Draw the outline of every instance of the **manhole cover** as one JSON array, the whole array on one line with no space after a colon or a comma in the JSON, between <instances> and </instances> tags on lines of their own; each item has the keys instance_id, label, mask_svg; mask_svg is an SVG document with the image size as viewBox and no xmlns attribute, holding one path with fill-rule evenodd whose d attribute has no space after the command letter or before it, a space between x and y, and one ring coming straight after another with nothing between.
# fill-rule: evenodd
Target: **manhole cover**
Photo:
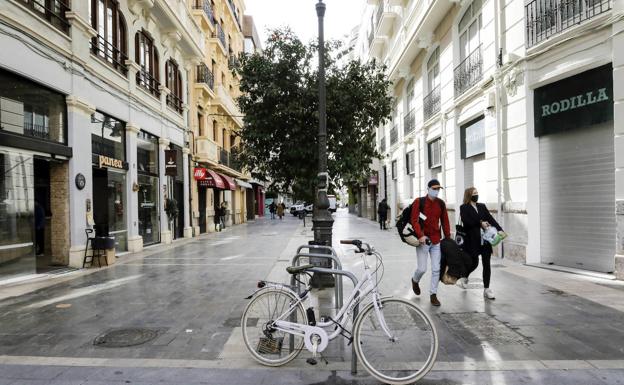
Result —
<instances>
[{"instance_id":1,"label":"manhole cover","mask_svg":"<svg viewBox=\"0 0 624 385\"><path fill-rule=\"evenodd\" d=\"M145 343L157 337L158 335L158 330L139 328L127 328L125 329L116 329L103 334L95 338L93 344L97 346L108 347L126 347L140 345Z\"/></svg>"},{"instance_id":2,"label":"manhole cover","mask_svg":"<svg viewBox=\"0 0 624 385\"><path fill-rule=\"evenodd\" d=\"M458 337L464 339L468 344L478 345L485 341L492 345L525 344L531 343L526 338L500 321L485 313L479 312L469 312L465 313L443 313L439 315L451 332Z\"/></svg>"}]
</instances>

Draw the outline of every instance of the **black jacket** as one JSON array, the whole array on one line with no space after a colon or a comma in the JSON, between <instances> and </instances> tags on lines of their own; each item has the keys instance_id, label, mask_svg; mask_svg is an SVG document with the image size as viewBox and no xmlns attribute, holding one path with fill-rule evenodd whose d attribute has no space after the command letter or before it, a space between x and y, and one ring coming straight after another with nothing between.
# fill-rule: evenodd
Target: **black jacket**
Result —
<instances>
[{"instance_id":1,"label":"black jacket","mask_svg":"<svg viewBox=\"0 0 624 385\"><path fill-rule=\"evenodd\" d=\"M383 215L381 216L386 216L389 208L388 204L384 202L380 202L378 206L378 211L377 209L378 214Z\"/></svg>"},{"instance_id":2,"label":"black jacket","mask_svg":"<svg viewBox=\"0 0 624 385\"><path fill-rule=\"evenodd\" d=\"M493 226L499 231L503 231L501 227L490 213L485 204L477 203L477 210L474 209L471 204L464 204L460 206L460 216L466 235L462 248L472 256L475 257L488 251L491 255L492 250L491 246L487 241L481 246L481 221L486 221Z\"/></svg>"},{"instance_id":3,"label":"black jacket","mask_svg":"<svg viewBox=\"0 0 624 385\"><path fill-rule=\"evenodd\" d=\"M441 254L440 277L440 281L448 265L448 274L453 277L458 278L467 277L471 269L472 262L469 254L460 248L454 240L446 238L441 241Z\"/></svg>"}]
</instances>

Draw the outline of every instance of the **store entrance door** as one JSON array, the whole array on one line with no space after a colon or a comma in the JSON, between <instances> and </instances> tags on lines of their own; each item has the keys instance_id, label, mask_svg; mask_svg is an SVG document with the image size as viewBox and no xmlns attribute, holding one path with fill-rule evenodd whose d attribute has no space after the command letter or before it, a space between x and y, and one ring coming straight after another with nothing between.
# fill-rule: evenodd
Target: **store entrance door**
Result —
<instances>
[{"instance_id":1,"label":"store entrance door","mask_svg":"<svg viewBox=\"0 0 624 385\"><path fill-rule=\"evenodd\" d=\"M178 212L177 217L174 222L174 239L182 238L184 236L183 232L184 226L184 213L185 207L183 197L184 197L183 190L184 192L184 187L182 182L175 182L173 192L174 198L177 203Z\"/></svg>"},{"instance_id":2,"label":"store entrance door","mask_svg":"<svg viewBox=\"0 0 624 385\"><path fill-rule=\"evenodd\" d=\"M199 221L198 219L199 225L200 233L204 233L207 231L206 226L206 195L207 189L206 187L198 186L198 201L199 217Z\"/></svg>"},{"instance_id":3,"label":"store entrance door","mask_svg":"<svg viewBox=\"0 0 624 385\"><path fill-rule=\"evenodd\" d=\"M35 216L34 227L36 263L37 273L44 273L55 269L52 259L51 240L52 228L51 230L52 214L50 204L50 162L44 159L34 158L34 190L35 206L34 210Z\"/></svg>"},{"instance_id":4,"label":"store entrance door","mask_svg":"<svg viewBox=\"0 0 624 385\"><path fill-rule=\"evenodd\" d=\"M247 220L254 220L255 218L254 201L254 191L251 189L247 189L245 190L246 198L246 204Z\"/></svg>"}]
</instances>

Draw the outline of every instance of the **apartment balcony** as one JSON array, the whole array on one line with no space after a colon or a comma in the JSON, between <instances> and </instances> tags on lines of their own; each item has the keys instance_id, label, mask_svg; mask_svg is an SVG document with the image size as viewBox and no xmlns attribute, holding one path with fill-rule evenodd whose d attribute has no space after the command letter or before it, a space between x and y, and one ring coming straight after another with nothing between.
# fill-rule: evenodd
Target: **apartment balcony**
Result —
<instances>
[{"instance_id":1,"label":"apartment balcony","mask_svg":"<svg viewBox=\"0 0 624 385\"><path fill-rule=\"evenodd\" d=\"M69 6L66 2L58 0L17 0L21 3L32 10L36 15L45 20L54 27L66 34L69 35L70 25L65 13L71 10Z\"/></svg>"},{"instance_id":2,"label":"apartment balcony","mask_svg":"<svg viewBox=\"0 0 624 385\"><path fill-rule=\"evenodd\" d=\"M390 5L387 0L379 4L375 12L375 24L376 28L375 31L377 36L388 36L397 17L399 17L396 6Z\"/></svg>"},{"instance_id":3,"label":"apartment balcony","mask_svg":"<svg viewBox=\"0 0 624 385\"><path fill-rule=\"evenodd\" d=\"M525 13L527 40L527 46L531 47L586 21L611 10L612 6L612 0L534 0L525 5Z\"/></svg>"},{"instance_id":4,"label":"apartment balcony","mask_svg":"<svg viewBox=\"0 0 624 385\"><path fill-rule=\"evenodd\" d=\"M146 12L156 21L156 25L163 31L167 31L168 38L176 42L176 48L181 52L182 56L195 57L203 57L203 43L205 39L205 35L195 21L187 0L152 0L148 1L138 0L128 0L128 6L136 11L142 8Z\"/></svg>"},{"instance_id":5,"label":"apartment balcony","mask_svg":"<svg viewBox=\"0 0 624 385\"><path fill-rule=\"evenodd\" d=\"M202 26L204 26L212 33L216 24L216 20L214 15L214 11L211 4L209 0L195 0L193 4L193 15L200 17L201 22Z\"/></svg>"},{"instance_id":6,"label":"apartment balcony","mask_svg":"<svg viewBox=\"0 0 624 385\"><path fill-rule=\"evenodd\" d=\"M241 129L243 127L243 123L240 112L237 105L233 98L223 85L220 84L215 87L216 95L215 104L220 106Z\"/></svg>"},{"instance_id":7,"label":"apartment balcony","mask_svg":"<svg viewBox=\"0 0 624 385\"><path fill-rule=\"evenodd\" d=\"M416 123L415 118L415 113L414 109L411 109L404 117L404 136L406 136L415 130Z\"/></svg>"},{"instance_id":8,"label":"apartment balcony","mask_svg":"<svg viewBox=\"0 0 624 385\"><path fill-rule=\"evenodd\" d=\"M441 105L440 90L440 86L438 85L426 96L424 97L423 102L423 120L426 121L432 117L440 111Z\"/></svg>"},{"instance_id":9,"label":"apartment balcony","mask_svg":"<svg viewBox=\"0 0 624 385\"><path fill-rule=\"evenodd\" d=\"M395 145L398 141L398 129L397 125L395 125L391 128L390 133L390 144L391 146Z\"/></svg>"},{"instance_id":10,"label":"apartment balcony","mask_svg":"<svg viewBox=\"0 0 624 385\"><path fill-rule=\"evenodd\" d=\"M230 10L236 25L237 25L240 31L242 32L242 24L238 13L237 12L234 2L231 0L227 0L228 4Z\"/></svg>"},{"instance_id":11,"label":"apartment balcony","mask_svg":"<svg viewBox=\"0 0 624 385\"><path fill-rule=\"evenodd\" d=\"M149 93L158 98L160 97L160 85L159 81L143 68L136 74L136 84L143 88Z\"/></svg>"},{"instance_id":12,"label":"apartment balcony","mask_svg":"<svg viewBox=\"0 0 624 385\"><path fill-rule=\"evenodd\" d=\"M384 137L382 137L380 141L379 148L381 154L384 155L386 152L386 138Z\"/></svg>"},{"instance_id":13,"label":"apartment balcony","mask_svg":"<svg viewBox=\"0 0 624 385\"><path fill-rule=\"evenodd\" d=\"M166 95L166 104L171 108L177 112L177 113L182 114L184 110L183 107L183 103L182 99L178 96L172 93Z\"/></svg>"},{"instance_id":14,"label":"apartment balcony","mask_svg":"<svg viewBox=\"0 0 624 385\"><path fill-rule=\"evenodd\" d=\"M210 90L214 90L214 75L207 66L203 63L202 63L196 67L196 82L207 86Z\"/></svg>"},{"instance_id":15,"label":"apartment balcony","mask_svg":"<svg viewBox=\"0 0 624 385\"><path fill-rule=\"evenodd\" d=\"M196 157L199 162L207 163L211 163L215 165L219 163L219 148L216 143L207 137L198 136L195 140L196 146Z\"/></svg>"},{"instance_id":16,"label":"apartment balcony","mask_svg":"<svg viewBox=\"0 0 624 385\"><path fill-rule=\"evenodd\" d=\"M481 46L479 46L454 69L454 85L455 97L458 97L481 80L483 75L483 63L481 51Z\"/></svg>"},{"instance_id":17,"label":"apartment balcony","mask_svg":"<svg viewBox=\"0 0 624 385\"><path fill-rule=\"evenodd\" d=\"M228 58L228 65L229 69L233 69L238 67L239 63L239 60L237 56L233 54L230 54Z\"/></svg>"},{"instance_id":18,"label":"apartment balcony","mask_svg":"<svg viewBox=\"0 0 624 385\"><path fill-rule=\"evenodd\" d=\"M97 36L92 38L91 43L91 52L96 56L100 58L117 71L126 76L128 72L126 61L128 59L127 55L118 48L109 42L102 36L98 34Z\"/></svg>"},{"instance_id":19,"label":"apartment balcony","mask_svg":"<svg viewBox=\"0 0 624 385\"><path fill-rule=\"evenodd\" d=\"M370 55L376 58L380 58L383 53L386 46L387 40L387 38L383 37L374 36L371 42L369 47L369 51Z\"/></svg>"},{"instance_id":20,"label":"apartment balcony","mask_svg":"<svg viewBox=\"0 0 624 385\"><path fill-rule=\"evenodd\" d=\"M225 166L229 168L230 166L230 152L221 147L219 147L219 164Z\"/></svg>"},{"instance_id":21,"label":"apartment balcony","mask_svg":"<svg viewBox=\"0 0 624 385\"><path fill-rule=\"evenodd\" d=\"M223 54L227 56L228 52L228 47L226 39L225 34L221 25L217 23L215 32L212 33L211 37L217 41L221 49Z\"/></svg>"}]
</instances>

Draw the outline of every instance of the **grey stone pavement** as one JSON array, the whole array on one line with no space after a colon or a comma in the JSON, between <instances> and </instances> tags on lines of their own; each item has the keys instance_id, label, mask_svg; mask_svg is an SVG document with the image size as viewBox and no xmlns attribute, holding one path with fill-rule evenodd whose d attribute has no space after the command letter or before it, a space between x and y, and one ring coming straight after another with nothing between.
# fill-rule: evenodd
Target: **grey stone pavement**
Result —
<instances>
[{"instance_id":1,"label":"grey stone pavement","mask_svg":"<svg viewBox=\"0 0 624 385\"><path fill-rule=\"evenodd\" d=\"M190 240L176 241L173 245L148 248L140 254L123 256L111 267L51 276L22 283L0 284L0 385L12 384L310 384L377 384L360 365L357 375L350 372L351 351L344 340L333 340L324 354L329 364L306 365L307 351L283 368L264 368L251 359L244 348L240 331L240 316L258 279L288 282L286 269L297 247L312 238L309 219L305 229L299 220L289 215L283 221L263 219ZM624 384L624 283L530 267L505 260L494 260L492 284L497 300L484 301L480 268L471 278L470 289L440 285L441 308L431 308L425 289L421 299L411 293L410 278L415 266L415 249L402 244L393 230L380 231L375 223L340 211L335 214L334 244L341 238L360 238L373 244L383 254L385 271L381 287L382 294L399 296L416 302L432 316L440 334L440 351L435 369L418 384L480 385L485 384ZM94 346L95 337L118 328L143 328L157 333L157 337L141 345L119 348ZM359 276L362 270L361 258L344 246L336 246L344 267ZM319 292L322 313L332 311L331 290ZM352 284L345 283L346 295Z\"/></svg>"}]
</instances>

